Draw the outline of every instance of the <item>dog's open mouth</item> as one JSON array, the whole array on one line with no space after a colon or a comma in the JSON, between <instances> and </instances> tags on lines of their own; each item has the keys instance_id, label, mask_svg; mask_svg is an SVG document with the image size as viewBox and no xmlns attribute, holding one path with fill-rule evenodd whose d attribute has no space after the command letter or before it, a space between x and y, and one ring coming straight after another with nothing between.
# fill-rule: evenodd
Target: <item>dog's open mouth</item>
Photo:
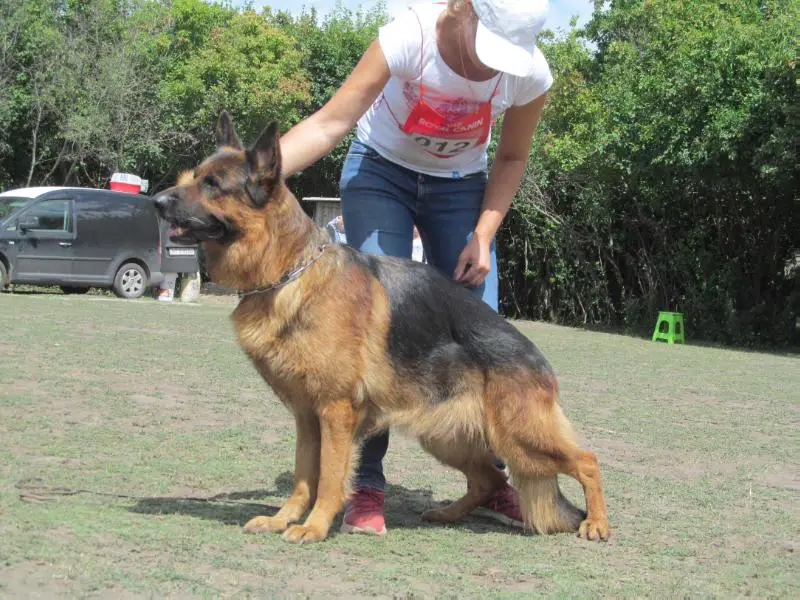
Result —
<instances>
[{"instance_id":1,"label":"dog's open mouth","mask_svg":"<svg viewBox=\"0 0 800 600\"><path fill-rule=\"evenodd\" d=\"M197 223L185 224L170 223L167 233L169 239L173 242L187 244L194 244L205 241L222 241L228 238L232 233L225 224L215 219L210 222L203 222L196 218Z\"/></svg>"},{"instance_id":2,"label":"dog's open mouth","mask_svg":"<svg viewBox=\"0 0 800 600\"><path fill-rule=\"evenodd\" d=\"M186 227L171 224L167 231L170 241L178 243L189 244L197 243L199 240L195 232Z\"/></svg>"},{"instance_id":3,"label":"dog's open mouth","mask_svg":"<svg viewBox=\"0 0 800 600\"><path fill-rule=\"evenodd\" d=\"M188 232L187 228L175 225L171 225L168 229L168 235L170 239L184 236Z\"/></svg>"}]
</instances>

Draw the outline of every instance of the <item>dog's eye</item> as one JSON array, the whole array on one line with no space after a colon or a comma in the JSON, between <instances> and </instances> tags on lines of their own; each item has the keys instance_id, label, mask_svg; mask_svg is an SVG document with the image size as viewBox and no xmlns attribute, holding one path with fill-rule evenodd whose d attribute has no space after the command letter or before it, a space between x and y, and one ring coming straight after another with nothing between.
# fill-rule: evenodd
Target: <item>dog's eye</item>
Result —
<instances>
[{"instance_id":1,"label":"dog's eye","mask_svg":"<svg viewBox=\"0 0 800 600\"><path fill-rule=\"evenodd\" d=\"M203 185L213 189L219 188L219 182L215 176L211 174L209 174L204 177L203 181Z\"/></svg>"}]
</instances>

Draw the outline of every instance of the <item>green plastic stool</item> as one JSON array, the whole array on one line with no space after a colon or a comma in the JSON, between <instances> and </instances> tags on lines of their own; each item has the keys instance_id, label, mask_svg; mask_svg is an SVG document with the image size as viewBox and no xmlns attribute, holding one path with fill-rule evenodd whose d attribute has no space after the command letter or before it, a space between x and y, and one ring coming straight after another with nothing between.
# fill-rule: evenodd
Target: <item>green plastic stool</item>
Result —
<instances>
[{"instance_id":1,"label":"green plastic stool","mask_svg":"<svg viewBox=\"0 0 800 600\"><path fill-rule=\"evenodd\" d=\"M660 311L654 332L652 337L652 341L662 340L670 344L677 343L685 343L683 313Z\"/></svg>"}]
</instances>

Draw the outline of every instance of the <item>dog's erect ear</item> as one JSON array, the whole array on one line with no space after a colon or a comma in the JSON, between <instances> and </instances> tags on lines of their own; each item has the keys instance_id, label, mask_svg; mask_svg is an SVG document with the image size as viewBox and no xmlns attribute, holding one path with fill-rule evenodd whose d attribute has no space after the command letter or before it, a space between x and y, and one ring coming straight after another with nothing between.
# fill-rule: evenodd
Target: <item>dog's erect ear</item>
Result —
<instances>
[{"instance_id":1,"label":"dog's erect ear","mask_svg":"<svg viewBox=\"0 0 800 600\"><path fill-rule=\"evenodd\" d=\"M265 204L280 181L281 169L280 136L279 128L277 122L272 122L262 133L258 140L247 153L247 157L249 169L247 188L251 198L256 205L261 206Z\"/></svg>"},{"instance_id":2,"label":"dog's erect ear","mask_svg":"<svg viewBox=\"0 0 800 600\"><path fill-rule=\"evenodd\" d=\"M220 115L216 130L216 140L217 148L228 147L239 150L243 149L243 145L236 134L233 122L227 111L223 111Z\"/></svg>"}]
</instances>

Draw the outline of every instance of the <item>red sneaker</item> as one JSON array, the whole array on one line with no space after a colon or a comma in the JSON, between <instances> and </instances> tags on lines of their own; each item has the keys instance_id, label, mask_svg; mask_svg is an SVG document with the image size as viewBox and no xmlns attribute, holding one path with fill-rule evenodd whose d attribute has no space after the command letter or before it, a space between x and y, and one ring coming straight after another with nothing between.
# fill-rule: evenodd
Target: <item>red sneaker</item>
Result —
<instances>
[{"instance_id":1,"label":"red sneaker","mask_svg":"<svg viewBox=\"0 0 800 600\"><path fill-rule=\"evenodd\" d=\"M347 506L343 522L340 529L341 533L360 533L370 535L385 535L387 531L385 526L384 515L384 491L374 488L364 487L356 489Z\"/></svg>"},{"instance_id":2,"label":"red sneaker","mask_svg":"<svg viewBox=\"0 0 800 600\"><path fill-rule=\"evenodd\" d=\"M497 491L486 504L473 510L473 514L493 519L505 525L520 528L524 528L523 516L520 509L516 492L512 486L506 483L504 487Z\"/></svg>"}]
</instances>

